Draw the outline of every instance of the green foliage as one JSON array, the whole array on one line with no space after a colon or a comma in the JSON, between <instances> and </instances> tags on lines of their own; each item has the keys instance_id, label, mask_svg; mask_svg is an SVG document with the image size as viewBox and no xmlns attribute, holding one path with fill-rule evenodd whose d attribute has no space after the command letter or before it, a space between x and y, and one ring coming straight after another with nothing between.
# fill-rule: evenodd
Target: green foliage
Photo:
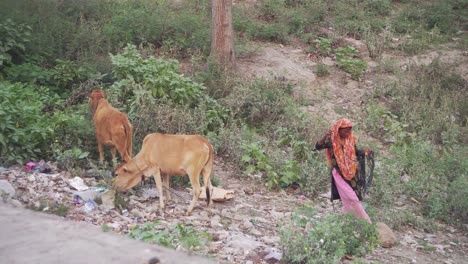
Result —
<instances>
[{"instance_id":1,"label":"green foliage","mask_svg":"<svg viewBox=\"0 0 468 264\"><path fill-rule=\"evenodd\" d=\"M388 110L384 107L378 104L370 104L367 108L367 119L366 121L367 127L374 136L384 140L385 141L394 143L397 145L401 145L406 143L410 143L413 138L415 137L414 133L408 132L407 129L410 126L401 122L400 118Z\"/></svg>"},{"instance_id":2,"label":"green foliage","mask_svg":"<svg viewBox=\"0 0 468 264\"><path fill-rule=\"evenodd\" d=\"M443 64L435 60L433 63L427 66L417 66L411 65L407 73L397 82L391 86L391 93L394 99L390 103L390 111L401 118L401 123L409 124L408 128L409 132L416 132L424 137L429 139L434 143L442 143L443 134L447 131L455 130L462 126L466 125L466 120L461 114L466 112L464 105L467 95L462 91L466 85L466 81L451 70L454 65Z\"/></svg>"},{"instance_id":3,"label":"green foliage","mask_svg":"<svg viewBox=\"0 0 468 264\"><path fill-rule=\"evenodd\" d=\"M326 65L322 63L318 63L316 68L315 73L318 77L324 77L330 75L330 71L329 66Z\"/></svg>"},{"instance_id":4,"label":"green foliage","mask_svg":"<svg viewBox=\"0 0 468 264\"><path fill-rule=\"evenodd\" d=\"M396 32L399 33L410 33L422 25L423 29L429 31L437 27L444 33L453 33L457 28L457 21L464 18L458 17L464 13L462 13L463 5L465 8L467 4L457 3L459 1L451 1L453 0L446 1L438 0L440 1L425 2L421 2L405 5L402 11L394 18L392 22ZM466 21L462 20L461 26Z\"/></svg>"},{"instance_id":5,"label":"green foliage","mask_svg":"<svg viewBox=\"0 0 468 264\"><path fill-rule=\"evenodd\" d=\"M30 62L25 63L12 65L5 70L6 74L6 78L11 82L20 82L32 84L42 85L46 85L50 84L50 81L52 77L53 72L38 65Z\"/></svg>"},{"instance_id":6,"label":"green foliage","mask_svg":"<svg viewBox=\"0 0 468 264\"><path fill-rule=\"evenodd\" d=\"M111 227L106 224L102 224L101 227L102 231L104 232L108 232L112 230L112 227Z\"/></svg>"},{"instance_id":7,"label":"green foliage","mask_svg":"<svg viewBox=\"0 0 468 264\"><path fill-rule=\"evenodd\" d=\"M261 174L269 187L272 188L286 187L294 183L301 183L300 174L301 170L297 161L283 158L277 161L267 156L264 148L260 142L253 142L249 144L245 143L242 145L243 155L241 159L242 167L244 167L247 174Z\"/></svg>"},{"instance_id":8,"label":"green foliage","mask_svg":"<svg viewBox=\"0 0 468 264\"><path fill-rule=\"evenodd\" d=\"M223 101L224 105L229 108L234 117L244 119L249 124L258 127L262 125L267 120L277 120L285 112L285 108L287 107L291 98L289 95L292 90L291 86L285 82L260 79L255 79L257 80L239 83Z\"/></svg>"},{"instance_id":9,"label":"green foliage","mask_svg":"<svg viewBox=\"0 0 468 264\"><path fill-rule=\"evenodd\" d=\"M52 72L52 76L51 76L55 86L59 88L60 93L62 89L68 92L71 88L73 84L78 83L92 76L91 71L83 66L78 66L75 62L67 60L61 60L57 59L56 64Z\"/></svg>"},{"instance_id":10,"label":"green foliage","mask_svg":"<svg viewBox=\"0 0 468 264\"><path fill-rule=\"evenodd\" d=\"M367 68L367 63L361 60L352 58L356 56L357 51L354 47L350 46L344 46L346 47L341 47L336 50L336 64L346 72L350 74L353 79L359 79L364 72Z\"/></svg>"},{"instance_id":11,"label":"green foliage","mask_svg":"<svg viewBox=\"0 0 468 264\"><path fill-rule=\"evenodd\" d=\"M154 98L164 98L179 104L190 104L198 101L202 94L202 92L205 88L201 85L178 73L178 63L174 60L165 60L152 57L147 59L143 59L134 45L129 44L122 53L115 55L111 55L112 63L114 67L112 71L118 81L114 83L113 88L119 91L121 96L131 102L129 105L134 106L135 102L130 96L135 96L132 92L132 87L138 86L145 90L149 91Z\"/></svg>"},{"instance_id":12,"label":"green foliage","mask_svg":"<svg viewBox=\"0 0 468 264\"><path fill-rule=\"evenodd\" d=\"M144 242L152 244L157 244L164 247L175 248L181 244L184 248L192 251L198 249L203 246L211 240L211 238L206 232L197 232L193 227L187 226L189 227L184 226L180 223L167 229L163 229L159 228L160 222L147 222L132 229L128 235L131 238L144 241Z\"/></svg>"},{"instance_id":13,"label":"green foliage","mask_svg":"<svg viewBox=\"0 0 468 264\"><path fill-rule=\"evenodd\" d=\"M0 96L2 99L0 103L0 118L2 121L0 125L0 156L4 158L4 162L10 162L14 161L21 163L29 159L36 159L41 156L43 151L45 150L52 135L53 131L49 117L43 113L45 105L44 102L48 101L46 89L37 90L30 86L18 83L12 84L5 82L0 82Z\"/></svg>"},{"instance_id":14,"label":"green foliage","mask_svg":"<svg viewBox=\"0 0 468 264\"><path fill-rule=\"evenodd\" d=\"M351 35L357 37L361 37L363 33L369 30L375 32L379 32L386 26L386 18L391 10L390 5L390 0L367 0L363 1L357 0L340 0L333 6L331 11L335 20L334 23L338 30L344 35Z\"/></svg>"},{"instance_id":15,"label":"green foliage","mask_svg":"<svg viewBox=\"0 0 468 264\"><path fill-rule=\"evenodd\" d=\"M0 22L0 80L2 80L4 68L12 64L16 64L20 62L23 58L26 51L26 45L30 40L31 31L31 27L24 24L19 24L10 19L5 20Z\"/></svg>"},{"instance_id":16,"label":"green foliage","mask_svg":"<svg viewBox=\"0 0 468 264\"><path fill-rule=\"evenodd\" d=\"M369 252L372 252L377 245L378 241L375 226L362 219L353 218L349 214L337 216L335 215L327 216L318 221L313 216L313 209L305 207L299 209L292 215L290 223L285 224L281 231L281 241L284 251L284 259L289 263L340 263L340 259L345 255L354 255L363 256Z\"/></svg>"},{"instance_id":17,"label":"green foliage","mask_svg":"<svg viewBox=\"0 0 468 264\"><path fill-rule=\"evenodd\" d=\"M37 207L34 205L28 205L27 207L35 211L46 212L44 213L52 214L63 217L65 217L69 209L69 207L65 205L59 203L55 201L44 198L40 198L39 201L39 206Z\"/></svg>"},{"instance_id":18,"label":"green foliage","mask_svg":"<svg viewBox=\"0 0 468 264\"><path fill-rule=\"evenodd\" d=\"M322 56L327 56L331 53L332 49L332 47L333 39L320 37L321 38L319 38L315 40L314 41L319 52L318 53Z\"/></svg>"},{"instance_id":19,"label":"green foliage","mask_svg":"<svg viewBox=\"0 0 468 264\"><path fill-rule=\"evenodd\" d=\"M116 107L121 107L128 115L134 126L134 131L139 131L135 140L135 144L139 144L146 134L157 132L176 134L203 134L211 132L219 134L230 116L229 109L224 107L215 100L207 95L205 86L179 73L178 62L174 60L167 60L151 57L143 58L134 45L129 45L119 54L110 56L114 65L113 73L116 80L107 92L109 101Z\"/></svg>"}]
</instances>

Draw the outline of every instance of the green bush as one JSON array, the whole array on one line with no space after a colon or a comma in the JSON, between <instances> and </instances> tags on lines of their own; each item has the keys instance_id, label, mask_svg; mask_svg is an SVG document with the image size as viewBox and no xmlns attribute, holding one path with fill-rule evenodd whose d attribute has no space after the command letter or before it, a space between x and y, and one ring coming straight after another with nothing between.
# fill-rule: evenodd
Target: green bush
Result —
<instances>
[{"instance_id":1,"label":"green bush","mask_svg":"<svg viewBox=\"0 0 468 264\"><path fill-rule=\"evenodd\" d=\"M245 83L239 83L227 97L220 100L221 104L230 109L235 118L239 118L244 120L249 124L253 126L260 127L265 121L278 119L285 111L290 99L291 88L286 82L258 79L253 81L249 81Z\"/></svg>"},{"instance_id":2,"label":"green bush","mask_svg":"<svg viewBox=\"0 0 468 264\"><path fill-rule=\"evenodd\" d=\"M281 230L281 244L284 251L284 260L289 263L340 263L340 259L345 255L352 255L363 256L372 251L378 245L378 241L375 226L362 219L353 218L349 214L336 216L337 215L324 216L320 221L313 217L315 211L311 208L306 207L298 209L292 216L290 223L285 224Z\"/></svg>"},{"instance_id":3,"label":"green bush","mask_svg":"<svg viewBox=\"0 0 468 264\"><path fill-rule=\"evenodd\" d=\"M178 73L178 63L174 60L165 60L152 57L147 59L143 59L134 45L128 45L121 54L111 55L112 62L114 66L112 72L117 80L113 85L112 89L118 92L121 100L126 100L130 102L130 106L134 105L136 97L132 87L140 87L149 92L155 98L164 98L175 103L189 105L197 102L202 96L202 91L206 88L201 85Z\"/></svg>"},{"instance_id":4,"label":"green bush","mask_svg":"<svg viewBox=\"0 0 468 264\"><path fill-rule=\"evenodd\" d=\"M364 72L367 68L367 63L361 60L357 59L352 59L357 55L357 51L354 47L350 46L341 47L336 50L336 64L346 72L350 74L353 79L359 79Z\"/></svg>"},{"instance_id":5,"label":"green bush","mask_svg":"<svg viewBox=\"0 0 468 264\"><path fill-rule=\"evenodd\" d=\"M36 90L34 87L18 83L13 84L6 82L0 82L0 98L3 98L0 102L0 118L2 121L0 125L0 142L1 146L0 153L0 157L7 163L16 162L21 164L29 159L37 159L43 156L43 152L47 152L47 147L50 143L51 137L54 131L49 116L45 115L43 111L46 105L43 103L48 101L48 91L45 89Z\"/></svg>"},{"instance_id":6,"label":"green bush","mask_svg":"<svg viewBox=\"0 0 468 264\"><path fill-rule=\"evenodd\" d=\"M387 25L386 16L388 16L391 9L389 8L390 4L390 0L367 0L363 1L357 0L340 0L332 8L332 12L334 19L334 23L338 30L344 35L351 35L359 38L362 37L363 33L369 30L375 32L379 32Z\"/></svg>"},{"instance_id":7,"label":"green bush","mask_svg":"<svg viewBox=\"0 0 468 264\"><path fill-rule=\"evenodd\" d=\"M162 230L158 227L161 223L157 222L148 222L132 229L128 235L131 238L144 241L144 242L152 244L157 244L164 247L175 248L179 245L183 246L186 249L191 251L199 249L209 242L211 239L210 235L205 232L198 232L192 227L179 224L170 227L170 228Z\"/></svg>"},{"instance_id":8,"label":"green bush","mask_svg":"<svg viewBox=\"0 0 468 264\"><path fill-rule=\"evenodd\" d=\"M21 62L24 58L26 50L26 45L30 40L31 31L31 27L24 24L19 24L10 19L6 19L5 21L0 21L0 80L4 79L3 78L3 74L4 68L13 64L17 64Z\"/></svg>"},{"instance_id":9,"label":"green bush","mask_svg":"<svg viewBox=\"0 0 468 264\"><path fill-rule=\"evenodd\" d=\"M6 69L6 79L12 82L19 82L32 84L43 85L50 85L52 77L53 72L51 70L43 68L38 65L34 63L27 62L22 64L12 65Z\"/></svg>"}]
</instances>

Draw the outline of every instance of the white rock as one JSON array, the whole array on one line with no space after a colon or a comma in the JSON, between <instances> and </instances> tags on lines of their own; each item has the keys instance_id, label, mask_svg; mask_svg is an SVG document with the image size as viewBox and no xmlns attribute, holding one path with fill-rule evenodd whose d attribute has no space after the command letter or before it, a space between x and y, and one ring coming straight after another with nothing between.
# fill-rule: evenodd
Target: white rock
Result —
<instances>
[{"instance_id":1,"label":"white rock","mask_svg":"<svg viewBox=\"0 0 468 264\"><path fill-rule=\"evenodd\" d=\"M4 180L0 180L0 194L2 193L6 193L8 197L14 197L16 193L16 192L14 188L8 181Z\"/></svg>"},{"instance_id":2,"label":"white rock","mask_svg":"<svg viewBox=\"0 0 468 264\"><path fill-rule=\"evenodd\" d=\"M261 246L263 244L251 238L246 236L242 234L237 234L239 235L234 235L228 238L227 241L227 246L236 249L248 250L252 251Z\"/></svg>"}]
</instances>

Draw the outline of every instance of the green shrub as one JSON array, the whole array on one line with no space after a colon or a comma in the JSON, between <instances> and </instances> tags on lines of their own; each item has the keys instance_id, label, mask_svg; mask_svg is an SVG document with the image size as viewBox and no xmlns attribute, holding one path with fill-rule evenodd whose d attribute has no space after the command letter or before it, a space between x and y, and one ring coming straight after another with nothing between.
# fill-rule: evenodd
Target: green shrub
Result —
<instances>
[{"instance_id":1,"label":"green shrub","mask_svg":"<svg viewBox=\"0 0 468 264\"><path fill-rule=\"evenodd\" d=\"M318 53L322 56L327 56L331 53L332 49L332 47L333 39L321 37L313 41L315 43L318 50Z\"/></svg>"},{"instance_id":2,"label":"green shrub","mask_svg":"<svg viewBox=\"0 0 468 264\"><path fill-rule=\"evenodd\" d=\"M385 17L388 16L391 9L389 0L368 0L364 1L356 0L343 0L337 2L332 8L332 12L334 16L334 23L338 30L344 35L351 35L357 37L361 37L363 33L369 30L375 32L379 32L384 28L387 23Z\"/></svg>"},{"instance_id":3,"label":"green shrub","mask_svg":"<svg viewBox=\"0 0 468 264\"><path fill-rule=\"evenodd\" d=\"M5 20L0 22L0 80L4 79L3 78L3 74L4 68L13 64L17 64L21 62L24 58L26 50L26 45L30 40L31 30L32 30L30 26L23 24L19 24L10 19Z\"/></svg>"},{"instance_id":4,"label":"green shrub","mask_svg":"<svg viewBox=\"0 0 468 264\"><path fill-rule=\"evenodd\" d=\"M34 87L18 83L14 84L4 82L0 82L0 96L2 99L0 103L0 118L2 122L0 125L0 141L1 147L0 156L4 159L3 162L9 163L14 161L21 164L29 159L37 159L43 156L43 152L47 152L47 147L50 143L51 137L54 131L51 125L50 117L44 114L45 103L48 99L47 89L36 90Z\"/></svg>"},{"instance_id":5,"label":"green shrub","mask_svg":"<svg viewBox=\"0 0 468 264\"><path fill-rule=\"evenodd\" d=\"M150 92L151 97L158 98L165 98L175 103L189 105L198 101L202 96L202 91L206 88L201 85L178 73L178 63L174 60L168 60L158 59L151 57L147 59L143 59L134 45L128 45L121 54L111 55L112 62L114 67L112 71L117 80L113 85L112 89L118 92L121 100L126 100L130 101L130 105L134 105L137 98L133 91L135 86Z\"/></svg>"},{"instance_id":6,"label":"green shrub","mask_svg":"<svg viewBox=\"0 0 468 264\"><path fill-rule=\"evenodd\" d=\"M161 224L158 222L148 222L139 226L138 226L131 230L128 236L134 239L141 240L147 243L153 244L157 244L164 247L175 248L179 245L183 246L186 249L191 251L199 249L209 242L212 238L205 232L197 232L194 227L184 226L181 223L166 229L161 230L158 226Z\"/></svg>"},{"instance_id":7,"label":"green shrub","mask_svg":"<svg viewBox=\"0 0 468 264\"><path fill-rule=\"evenodd\" d=\"M297 210L291 218L290 223L285 224L281 230L281 243L284 251L284 260L290 263L340 263L340 259L345 255L352 255L363 256L374 250L378 243L375 225L369 224L364 220L351 217L349 214L337 216L336 215L326 216L319 221L313 217L313 209L305 207Z\"/></svg>"},{"instance_id":8,"label":"green shrub","mask_svg":"<svg viewBox=\"0 0 468 264\"><path fill-rule=\"evenodd\" d=\"M249 124L253 126L259 127L267 120L276 120L284 113L290 99L291 98L287 95L291 93L291 88L286 82L258 79L253 81L249 81L245 83L240 83L235 87L228 96L220 101L221 104L230 109L235 118L239 118L244 120Z\"/></svg>"},{"instance_id":9,"label":"green shrub","mask_svg":"<svg viewBox=\"0 0 468 264\"><path fill-rule=\"evenodd\" d=\"M352 59L357 55L357 51L354 47L350 46L344 46L346 47L341 47L336 50L336 64L346 72L350 74L353 79L359 79L364 72L367 68L367 63L358 59Z\"/></svg>"},{"instance_id":10,"label":"green shrub","mask_svg":"<svg viewBox=\"0 0 468 264\"><path fill-rule=\"evenodd\" d=\"M12 82L19 82L32 84L43 85L49 85L52 78L53 71L46 69L41 67L34 63L27 62L22 64L12 65L6 69L6 79Z\"/></svg>"}]
</instances>

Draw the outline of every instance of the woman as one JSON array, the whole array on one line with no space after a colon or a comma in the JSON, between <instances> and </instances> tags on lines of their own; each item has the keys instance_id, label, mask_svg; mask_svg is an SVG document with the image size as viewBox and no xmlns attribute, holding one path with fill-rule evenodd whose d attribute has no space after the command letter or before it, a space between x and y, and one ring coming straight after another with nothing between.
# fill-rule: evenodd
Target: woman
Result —
<instances>
[{"instance_id":1,"label":"woman","mask_svg":"<svg viewBox=\"0 0 468 264\"><path fill-rule=\"evenodd\" d=\"M360 150L356 148L356 138L352 133L352 123L347 119L340 119L334 124L332 128L321 140L316 143L316 149L319 150L326 148L328 163L331 168L332 180L331 200L342 199L344 212L354 211L356 217L365 219L371 224L371 220L363 208L360 200L362 200L362 186L358 166L358 157L364 157L372 152L370 149Z\"/></svg>"}]
</instances>

